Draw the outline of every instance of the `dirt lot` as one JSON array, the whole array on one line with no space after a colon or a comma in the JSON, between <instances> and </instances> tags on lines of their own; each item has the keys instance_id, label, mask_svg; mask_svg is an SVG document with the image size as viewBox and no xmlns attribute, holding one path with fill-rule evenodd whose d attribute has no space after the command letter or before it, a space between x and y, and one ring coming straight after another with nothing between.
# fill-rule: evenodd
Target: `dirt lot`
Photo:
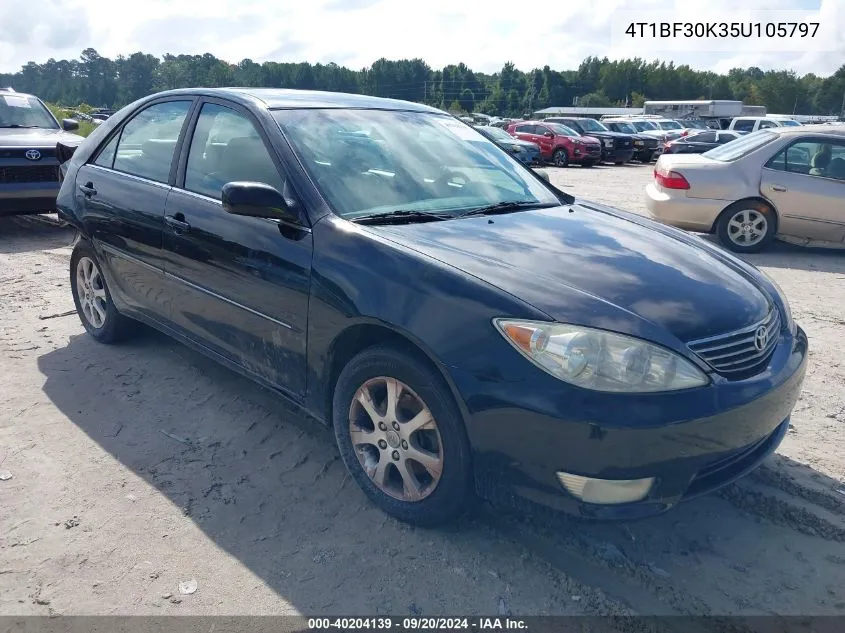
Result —
<instances>
[{"instance_id":1,"label":"dirt lot","mask_svg":"<svg viewBox=\"0 0 845 633\"><path fill-rule=\"evenodd\" d=\"M549 522L504 515L488 508L447 530L420 530L401 525L372 508L346 475L329 434L287 411L272 395L153 331L116 348L99 345L86 336L73 310L67 275L72 233L45 218L0 219L0 468L13 476L0 484L0 614L514 614L635 613L648 614L845 614L845 255L780 246L750 259L780 282L811 342L811 367L789 433L778 454L756 473L719 494L693 501L662 517L628 524L592 525L561 519ZM580 196L640 211L650 167L549 170L555 183ZM180 583L196 581L195 593L181 594Z\"/></svg>"}]
</instances>

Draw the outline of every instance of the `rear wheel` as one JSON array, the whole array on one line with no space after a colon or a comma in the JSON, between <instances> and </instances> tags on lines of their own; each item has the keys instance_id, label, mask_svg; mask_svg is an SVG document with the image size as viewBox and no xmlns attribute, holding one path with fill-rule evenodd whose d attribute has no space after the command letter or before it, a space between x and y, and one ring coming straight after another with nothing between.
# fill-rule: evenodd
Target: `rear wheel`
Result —
<instances>
[{"instance_id":1,"label":"rear wheel","mask_svg":"<svg viewBox=\"0 0 845 633\"><path fill-rule=\"evenodd\" d=\"M76 309L82 323L88 333L99 342L106 343L116 342L126 337L131 330L132 321L118 312L112 300L97 257L92 247L84 242L80 242L74 249L71 257L70 274L71 289Z\"/></svg>"},{"instance_id":2,"label":"rear wheel","mask_svg":"<svg viewBox=\"0 0 845 633\"><path fill-rule=\"evenodd\" d=\"M717 224L717 233L723 245L733 251L741 253L749 253L758 252L765 248L774 237L776 232L776 216L772 209L760 202L749 201L737 203L725 211L720 217Z\"/></svg>"},{"instance_id":3,"label":"rear wheel","mask_svg":"<svg viewBox=\"0 0 845 633\"><path fill-rule=\"evenodd\" d=\"M473 497L469 444L459 412L440 377L407 354L389 348L377 347L364 351L350 361L338 377L333 400L333 426L340 454L349 472L371 501L383 511L402 521L427 526L454 520L468 508Z\"/></svg>"},{"instance_id":4,"label":"rear wheel","mask_svg":"<svg viewBox=\"0 0 845 633\"><path fill-rule=\"evenodd\" d=\"M567 167L569 163L569 156L565 148L559 148L554 151L552 159L555 166L563 168Z\"/></svg>"}]
</instances>

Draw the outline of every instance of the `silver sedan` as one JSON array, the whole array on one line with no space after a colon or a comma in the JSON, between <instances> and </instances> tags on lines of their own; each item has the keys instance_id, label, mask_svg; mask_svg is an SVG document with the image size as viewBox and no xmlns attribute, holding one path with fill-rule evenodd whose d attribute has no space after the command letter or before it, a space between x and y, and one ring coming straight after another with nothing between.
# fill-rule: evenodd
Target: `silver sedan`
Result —
<instances>
[{"instance_id":1,"label":"silver sedan","mask_svg":"<svg viewBox=\"0 0 845 633\"><path fill-rule=\"evenodd\" d=\"M646 204L653 218L663 223L692 231L717 234L726 247L737 252L759 252L775 238L802 245L845 248L845 127L809 125L805 126L771 128L752 133L700 155L664 154L655 165L654 181L646 187Z\"/></svg>"}]
</instances>

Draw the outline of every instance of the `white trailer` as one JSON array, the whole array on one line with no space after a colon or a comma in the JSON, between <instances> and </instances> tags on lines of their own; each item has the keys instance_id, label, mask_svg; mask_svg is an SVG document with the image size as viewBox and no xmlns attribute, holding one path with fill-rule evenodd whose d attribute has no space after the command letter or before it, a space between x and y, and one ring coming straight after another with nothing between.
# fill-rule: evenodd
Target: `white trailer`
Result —
<instances>
[{"instance_id":1,"label":"white trailer","mask_svg":"<svg viewBox=\"0 0 845 633\"><path fill-rule=\"evenodd\" d=\"M644 106L644 114L658 115L677 120L685 118L700 119L710 119L733 118L742 114L743 105L742 101L728 100L688 100L684 101L645 101Z\"/></svg>"}]
</instances>

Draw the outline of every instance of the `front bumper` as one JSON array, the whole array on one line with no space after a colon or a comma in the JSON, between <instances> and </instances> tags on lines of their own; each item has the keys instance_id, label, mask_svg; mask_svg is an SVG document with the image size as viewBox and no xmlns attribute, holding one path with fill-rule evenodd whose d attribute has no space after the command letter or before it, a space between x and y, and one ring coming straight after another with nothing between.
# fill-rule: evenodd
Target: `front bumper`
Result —
<instances>
[{"instance_id":1,"label":"front bumper","mask_svg":"<svg viewBox=\"0 0 845 633\"><path fill-rule=\"evenodd\" d=\"M808 344L805 333L799 328L795 337L784 332L766 370L751 379L732 381L714 375L712 385L683 393L643 395L597 394L562 386L553 378L532 377L531 383L497 389L477 383L471 388L488 390L487 394L474 396L468 404L487 403L486 409L473 411L467 426L473 448L479 494L490 499L528 502L583 517L605 519L633 519L665 512L680 502L716 490L754 469L777 448L786 432L792 410L800 394L806 368ZM561 471L587 477L616 480L655 477L656 481L646 498L638 502L610 505L585 503L565 491L555 475Z\"/></svg>"},{"instance_id":2,"label":"front bumper","mask_svg":"<svg viewBox=\"0 0 845 633\"><path fill-rule=\"evenodd\" d=\"M645 196L646 207L651 218L664 224L691 231L706 233L711 232L718 217L723 209L729 205L730 201L688 197L685 190L666 190L659 188L652 182L647 185Z\"/></svg>"},{"instance_id":3,"label":"front bumper","mask_svg":"<svg viewBox=\"0 0 845 633\"><path fill-rule=\"evenodd\" d=\"M611 162L615 163L620 162L628 162L633 158L635 151L634 147L622 148L615 147L613 148L609 148L602 146L602 160L606 162Z\"/></svg>"}]
</instances>

